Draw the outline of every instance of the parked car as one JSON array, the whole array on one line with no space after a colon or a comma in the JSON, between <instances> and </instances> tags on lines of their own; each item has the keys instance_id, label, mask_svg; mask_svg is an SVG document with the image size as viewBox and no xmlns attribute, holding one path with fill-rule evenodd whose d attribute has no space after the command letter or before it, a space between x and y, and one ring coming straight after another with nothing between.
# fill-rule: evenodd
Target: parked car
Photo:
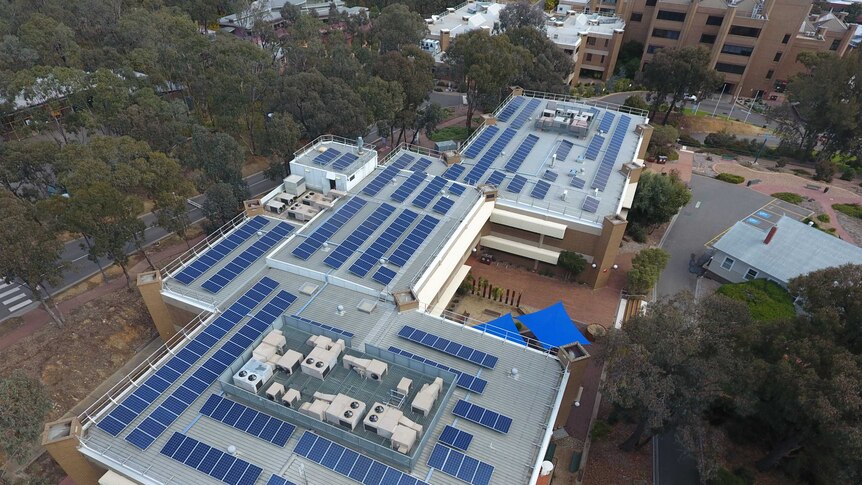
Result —
<instances>
[{"instance_id":1,"label":"parked car","mask_svg":"<svg viewBox=\"0 0 862 485\"><path fill-rule=\"evenodd\" d=\"M697 98L696 95L690 94L685 94L683 97L684 100L690 102L695 103L697 102Z\"/></svg>"}]
</instances>

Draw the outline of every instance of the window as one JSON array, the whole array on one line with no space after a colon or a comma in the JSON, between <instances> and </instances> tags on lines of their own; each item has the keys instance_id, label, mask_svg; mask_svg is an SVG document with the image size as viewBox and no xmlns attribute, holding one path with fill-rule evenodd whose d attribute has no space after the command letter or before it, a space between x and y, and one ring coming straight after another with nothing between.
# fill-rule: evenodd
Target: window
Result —
<instances>
[{"instance_id":1,"label":"window","mask_svg":"<svg viewBox=\"0 0 862 485\"><path fill-rule=\"evenodd\" d=\"M729 31L730 35L734 35L758 38L761 30L760 28L739 26L732 26Z\"/></svg>"},{"instance_id":2,"label":"window","mask_svg":"<svg viewBox=\"0 0 862 485\"><path fill-rule=\"evenodd\" d=\"M838 39L834 39L830 47L830 50L835 51L837 50L840 44L840 40Z\"/></svg>"},{"instance_id":3,"label":"window","mask_svg":"<svg viewBox=\"0 0 862 485\"><path fill-rule=\"evenodd\" d=\"M630 17L630 21L633 22L641 22L643 17L643 13L635 12L633 12Z\"/></svg>"},{"instance_id":4,"label":"window","mask_svg":"<svg viewBox=\"0 0 862 485\"><path fill-rule=\"evenodd\" d=\"M609 39L605 39L604 42L604 46L606 49L609 45Z\"/></svg>"},{"instance_id":5,"label":"window","mask_svg":"<svg viewBox=\"0 0 862 485\"><path fill-rule=\"evenodd\" d=\"M723 262L722 261L721 267L726 270L730 270L735 262L734 260L728 257L726 257Z\"/></svg>"},{"instance_id":6,"label":"window","mask_svg":"<svg viewBox=\"0 0 862 485\"><path fill-rule=\"evenodd\" d=\"M724 63L716 63L715 69L720 72L735 74L743 74L745 70L746 66L744 65L739 65Z\"/></svg>"},{"instance_id":7,"label":"window","mask_svg":"<svg viewBox=\"0 0 862 485\"><path fill-rule=\"evenodd\" d=\"M659 29L653 29L652 37L664 38L669 39L679 39L680 35L680 31L673 30Z\"/></svg>"},{"instance_id":8,"label":"window","mask_svg":"<svg viewBox=\"0 0 862 485\"><path fill-rule=\"evenodd\" d=\"M774 70L769 70L766 75L766 79L772 79L772 78L774 74Z\"/></svg>"},{"instance_id":9,"label":"window","mask_svg":"<svg viewBox=\"0 0 862 485\"><path fill-rule=\"evenodd\" d=\"M646 4L645 5L649 7L653 7L656 5L657 1L658 0L646 0Z\"/></svg>"},{"instance_id":10,"label":"window","mask_svg":"<svg viewBox=\"0 0 862 485\"><path fill-rule=\"evenodd\" d=\"M659 10L657 14L656 18L660 20L666 20L671 21L682 22L685 20L686 14L683 12L678 12L662 10Z\"/></svg>"},{"instance_id":11,"label":"window","mask_svg":"<svg viewBox=\"0 0 862 485\"><path fill-rule=\"evenodd\" d=\"M596 38L594 37L588 37L587 41L587 45L594 46L596 45Z\"/></svg>"},{"instance_id":12,"label":"window","mask_svg":"<svg viewBox=\"0 0 862 485\"><path fill-rule=\"evenodd\" d=\"M746 46L742 46L730 44L725 44L722 49L720 53L735 55L750 57L753 51L753 47Z\"/></svg>"},{"instance_id":13,"label":"window","mask_svg":"<svg viewBox=\"0 0 862 485\"><path fill-rule=\"evenodd\" d=\"M590 53L587 53L586 56L585 60L588 62L591 62L592 60L592 56L594 56Z\"/></svg>"},{"instance_id":14,"label":"window","mask_svg":"<svg viewBox=\"0 0 862 485\"><path fill-rule=\"evenodd\" d=\"M782 41L782 44L786 44L789 42L791 34L785 34Z\"/></svg>"},{"instance_id":15,"label":"window","mask_svg":"<svg viewBox=\"0 0 862 485\"><path fill-rule=\"evenodd\" d=\"M646 52L649 54L654 54L654 53L662 48L662 46L652 45L648 45L647 50Z\"/></svg>"},{"instance_id":16,"label":"window","mask_svg":"<svg viewBox=\"0 0 862 485\"><path fill-rule=\"evenodd\" d=\"M601 57L601 61L600 61L603 65L605 62L605 57L607 56L603 55Z\"/></svg>"},{"instance_id":17,"label":"window","mask_svg":"<svg viewBox=\"0 0 862 485\"><path fill-rule=\"evenodd\" d=\"M782 56L782 52L777 52L774 57L773 60L775 62L779 62Z\"/></svg>"},{"instance_id":18,"label":"window","mask_svg":"<svg viewBox=\"0 0 862 485\"><path fill-rule=\"evenodd\" d=\"M706 34L702 34L700 39L700 43L713 44L715 43L716 39L716 35Z\"/></svg>"},{"instance_id":19,"label":"window","mask_svg":"<svg viewBox=\"0 0 862 485\"><path fill-rule=\"evenodd\" d=\"M707 17L706 21L706 25L719 26L722 24L723 18L722 16L717 16L711 15Z\"/></svg>"},{"instance_id":20,"label":"window","mask_svg":"<svg viewBox=\"0 0 862 485\"><path fill-rule=\"evenodd\" d=\"M753 268L749 268L744 277L744 279L749 280L749 281L754 279L758 276L758 271L754 270Z\"/></svg>"}]
</instances>

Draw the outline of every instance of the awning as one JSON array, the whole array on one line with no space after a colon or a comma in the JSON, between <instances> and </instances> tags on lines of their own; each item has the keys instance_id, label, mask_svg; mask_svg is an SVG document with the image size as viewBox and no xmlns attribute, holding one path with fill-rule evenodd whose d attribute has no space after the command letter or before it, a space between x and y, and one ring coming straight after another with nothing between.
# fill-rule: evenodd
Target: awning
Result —
<instances>
[{"instance_id":1,"label":"awning","mask_svg":"<svg viewBox=\"0 0 862 485\"><path fill-rule=\"evenodd\" d=\"M590 343L578 329L564 308L561 301L547 308L518 318L521 323L530 329L546 350L555 347L563 347L576 342L586 345Z\"/></svg>"},{"instance_id":2,"label":"awning","mask_svg":"<svg viewBox=\"0 0 862 485\"><path fill-rule=\"evenodd\" d=\"M517 328L511 314L506 314L496 319L486 323L472 327L477 330L500 337L520 345L526 345Z\"/></svg>"}]
</instances>

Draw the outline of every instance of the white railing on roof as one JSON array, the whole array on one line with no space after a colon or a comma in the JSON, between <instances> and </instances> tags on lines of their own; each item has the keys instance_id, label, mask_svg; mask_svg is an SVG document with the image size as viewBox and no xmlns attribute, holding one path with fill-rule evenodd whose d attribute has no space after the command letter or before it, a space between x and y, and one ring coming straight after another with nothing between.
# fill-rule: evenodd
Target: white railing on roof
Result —
<instances>
[{"instance_id":1,"label":"white railing on roof","mask_svg":"<svg viewBox=\"0 0 862 485\"><path fill-rule=\"evenodd\" d=\"M246 219L245 213L242 212L236 216L211 234L206 236L205 238L190 249L180 255L176 258L161 267L162 278L164 278L200 255L204 251L210 248L214 242L223 237Z\"/></svg>"},{"instance_id":2,"label":"white railing on roof","mask_svg":"<svg viewBox=\"0 0 862 485\"><path fill-rule=\"evenodd\" d=\"M301 157L303 155L312 149L316 144L327 142L335 142L350 146L356 147L357 139L350 139L334 135L330 135L322 135L313 140L294 152L294 159ZM371 144L363 142L363 148L367 149L374 152L377 149Z\"/></svg>"},{"instance_id":3,"label":"white railing on roof","mask_svg":"<svg viewBox=\"0 0 862 485\"><path fill-rule=\"evenodd\" d=\"M604 109L612 110L634 115L646 117L648 114L648 110L630 107L622 105L589 98L581 98L569 95L525 90L522 96L545 99L556 101L577 103L589 106L592 106Z\"/></svg>"},{"instance_id":4,"label":"white railing on roof","mask_svg":"<svg viewBox=\"0 0 862 485\"><path fill-rule=\"evenodd\" d=\"M400 155L401 150L405 150L438 159L442 159L442 153L436 150L428 148L418 145L414 145L403 141L387 154L378 164L381 165L388 165L389 163L396 155Z\"/></svg>"}]
</instances>

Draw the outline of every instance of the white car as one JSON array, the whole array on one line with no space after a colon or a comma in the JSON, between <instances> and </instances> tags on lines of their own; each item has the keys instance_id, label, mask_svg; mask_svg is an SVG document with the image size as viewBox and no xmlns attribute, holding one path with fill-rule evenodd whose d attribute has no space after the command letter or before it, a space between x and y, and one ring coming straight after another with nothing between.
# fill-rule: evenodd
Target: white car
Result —
<instances>
[{"instance_id":1,"label":"white car","mask_svg":"<svg viewBox=\"0 0 862 485\"><path fill-rule=\"evenodd\" d=\"M696 95L690 94L685 94L683 97L684 100L690 102L695 103L697 102L697 98Z\"/></svg>"}]
</instances>

